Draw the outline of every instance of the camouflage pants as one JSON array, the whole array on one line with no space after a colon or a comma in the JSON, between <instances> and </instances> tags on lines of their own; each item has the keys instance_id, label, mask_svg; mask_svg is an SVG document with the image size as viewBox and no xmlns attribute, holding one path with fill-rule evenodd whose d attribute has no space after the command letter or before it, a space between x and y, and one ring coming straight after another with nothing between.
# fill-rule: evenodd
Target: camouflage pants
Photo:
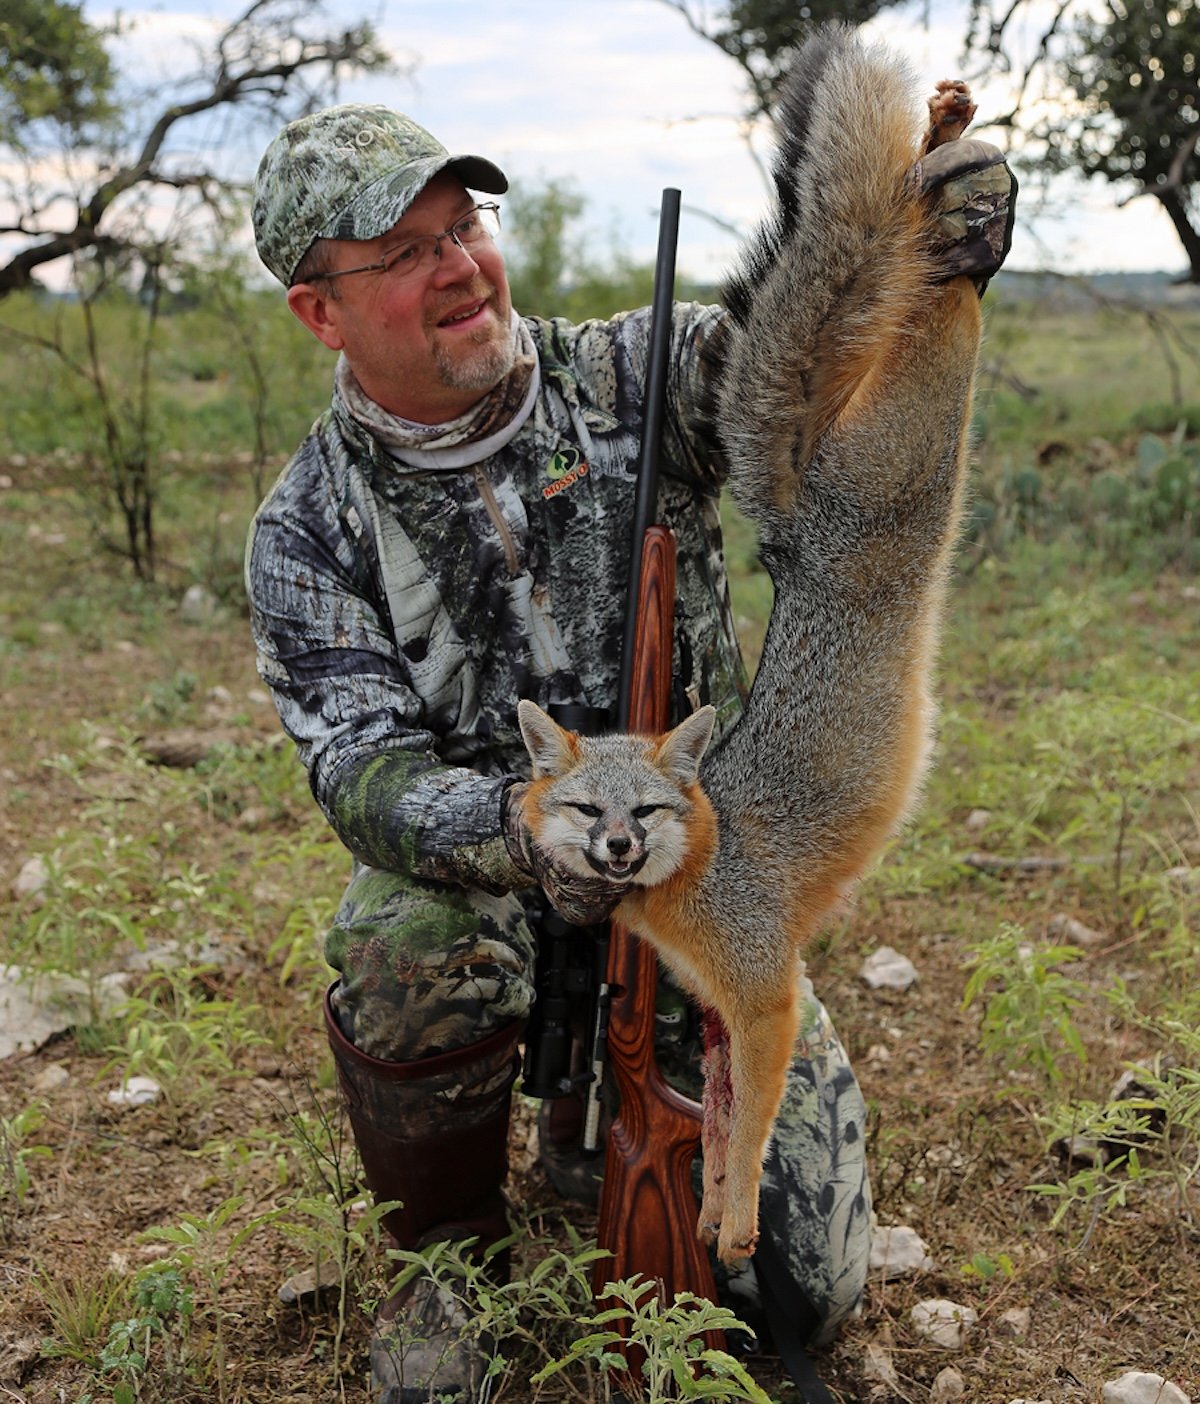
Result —
<instances>
[{"instance_id":1,"label":"camouflage pants","mask_svg":"<svg viewBox=\"0 0 1200 1404\"><path fill-rule=\"evenodd\" d=\"M513 1019L526 1019L532 1004L535 943L523 903L515 894L493 895L357 866L326 941L326 959L342 976L331 1000L343 1031L361 1051L386 1060L405 1061L468 1045ZM822 1322L821 1339L828 1339L861 1299L869 1248L870 1200L865 1154L865 1105L845 1053L826 1012L805 977L803 985L808 1007L764 1171L760 1212L763 1230L780 1248L790 1276L812 1304ZM657 1001L664 1042L660 1058L665 1074L695 1096L698 1092L699 1062L680 1041L679 994L664 986ZM721 1275L722 1297L753 1323L757 1290L753 1270Z\"/></svg>"}]
</instances>

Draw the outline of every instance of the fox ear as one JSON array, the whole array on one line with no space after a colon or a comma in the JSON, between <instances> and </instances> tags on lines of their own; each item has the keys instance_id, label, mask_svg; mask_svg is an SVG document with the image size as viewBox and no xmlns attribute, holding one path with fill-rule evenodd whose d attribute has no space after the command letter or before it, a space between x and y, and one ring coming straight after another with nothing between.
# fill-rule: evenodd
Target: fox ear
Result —
<instances>
[{"instance_id":1,"label":"fox ear","mask_svg":"<svg viewBox=\"0 0 1200 1404\"><path fill-rule=\"evenodd\" d=\"M700 762L710 741L715 723L716 711L712 706L704 706L682 722L664 737L659 744L656 755L656 764L672 779L683 785L694 783L698 778Z\"/></svg>"},{"instance_id":2,"label":"fox ear","mask_svg":"<svg viewBox=\"0 0 1200 1404\"><path fill-rule=\"evenodd\" d=\"M577 758L572 734L556 724L547 714L532 701L525 699L518 702L517 715L521 734L531 759L533 779L560 775L571 767Z\"/></svg>"}]
</instances>

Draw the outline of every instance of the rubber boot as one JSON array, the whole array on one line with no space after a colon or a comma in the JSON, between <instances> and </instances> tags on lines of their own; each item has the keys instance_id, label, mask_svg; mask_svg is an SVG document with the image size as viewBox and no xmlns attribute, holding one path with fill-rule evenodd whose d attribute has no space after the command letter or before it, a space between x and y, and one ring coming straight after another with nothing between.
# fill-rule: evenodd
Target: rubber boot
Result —
<instances>
[{"instance_id":1,"label":"rubber boot","mask_svg":"<svg viewBox=\"0 0 1200 1404\"><path fill-rule=\"evenodd\" d=\"M517 1043L522 1026L515 1022L464 1048L409 1062L387 1062L362 1053L341 1033L327 993L325 1001L326 1029L367 1184L377 1201L399 1200L403 1206L388 1212L382 1222L397 1246L412 1250L434 1242L478 1237L481 1249L507 1235L508 1225L502 1190L507 1171L507 1145L511 1091L519 1066ZM459 1302L428 1279L421 1278L387 1300L377 1319L370 1347L375 1404L425 1404L430 1398L475 1399L486 1363L479 1344L462 1336L468 1323Z\"/></svg>"}]
</instances>

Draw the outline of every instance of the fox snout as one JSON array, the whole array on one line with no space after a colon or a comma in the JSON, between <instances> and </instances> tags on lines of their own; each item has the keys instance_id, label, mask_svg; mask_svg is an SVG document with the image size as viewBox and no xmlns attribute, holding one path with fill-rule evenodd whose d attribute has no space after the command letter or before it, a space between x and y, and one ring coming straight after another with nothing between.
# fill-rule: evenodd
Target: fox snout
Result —
<instances>
[{"instance_id":1,"label":"fox snout","mask_svg":"<svg viewBox=\"0 0 1200 1404\"><path fill-rule=\"evenodd\" d=\"M647 856L643 835L633 834L623 826L606 829L591 836L585 855L590 865L598 872L609 878L635 877L645 863Z\"/></svg>"}]
</instances>

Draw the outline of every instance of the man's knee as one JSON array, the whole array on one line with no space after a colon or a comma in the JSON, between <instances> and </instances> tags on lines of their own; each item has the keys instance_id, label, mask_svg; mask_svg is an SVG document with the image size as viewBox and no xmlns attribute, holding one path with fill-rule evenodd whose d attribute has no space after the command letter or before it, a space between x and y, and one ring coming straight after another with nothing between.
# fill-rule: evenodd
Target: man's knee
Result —
<instances>
[{"instance_id":1,"label":"man's knee","mask_svg":"<svg viewBox=\"0 0 1200 1404\"><path fill-rule=\"evenodd\" d=\"M521 903L513 894L493 895L360 866L350 882L326 940L326 960L342 975L331 1000L340 1029L362 1051L390 1061L407 1061L466 1046L503 1025L526 1017L532 1000L533 943Z\"/></svg>"}]
</instances>

